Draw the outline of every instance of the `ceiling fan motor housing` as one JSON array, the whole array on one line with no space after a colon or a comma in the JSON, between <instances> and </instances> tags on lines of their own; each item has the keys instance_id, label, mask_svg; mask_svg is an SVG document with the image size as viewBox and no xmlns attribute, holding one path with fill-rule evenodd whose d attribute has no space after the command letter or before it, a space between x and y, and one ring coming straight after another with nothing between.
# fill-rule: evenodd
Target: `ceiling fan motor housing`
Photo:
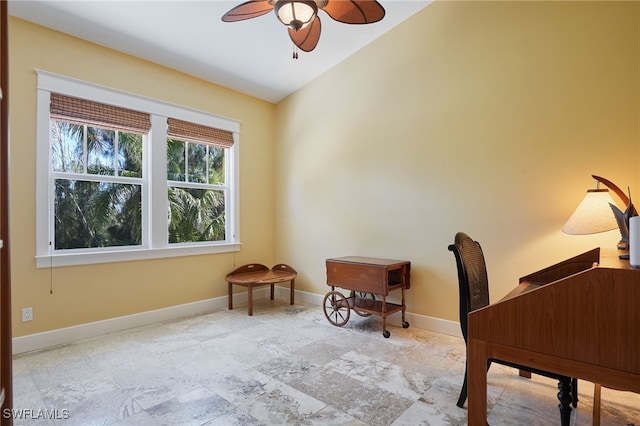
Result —
<instances>
[{"instance_id":1,"label":"ceiling fan motor housing","mask_svg":"<svg viewBox=\"0 0 640 426\"><path fill-rule=\"evenodd\" d=\"M285 25L297 31L305 27L313 21L317 14L318 7L315 1L311 0L278 0L275 5L274 10L279 20Z\"/></svg>"}]
</instances>

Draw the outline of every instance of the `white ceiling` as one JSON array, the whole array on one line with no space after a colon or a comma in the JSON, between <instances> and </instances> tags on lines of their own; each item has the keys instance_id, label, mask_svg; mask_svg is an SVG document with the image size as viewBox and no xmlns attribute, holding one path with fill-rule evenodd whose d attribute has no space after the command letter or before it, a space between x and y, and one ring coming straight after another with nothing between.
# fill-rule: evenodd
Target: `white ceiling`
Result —
<instances>
[{"instance_id":1,"label":"white ceiling","mask_svg":"<svg viewBox=\"0 0 640 426\"><path fill-rule=\"evenodd\" d=\"M322 25L320 41L313 52L299 52L299 60L292 59L293 47L286 29L272 13L241 22L225 23L221 21L222 15L245 0L177 0L169 1L147 0L111 0L107 1L85 0L10 0L8 10L11 15L132 55L271 102L277 102L306 84L353 53L429 4L431 0L379 0L387 12L382 22L364 25L351 25L335 22L323 11L319 12Z\"/></svg>"}]
</instances>

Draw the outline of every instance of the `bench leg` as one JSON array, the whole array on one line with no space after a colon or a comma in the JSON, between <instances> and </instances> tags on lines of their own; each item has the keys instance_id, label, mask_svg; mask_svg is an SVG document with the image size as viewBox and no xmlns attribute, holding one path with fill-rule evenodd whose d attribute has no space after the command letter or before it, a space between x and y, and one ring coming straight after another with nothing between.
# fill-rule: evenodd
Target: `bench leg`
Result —
<instances>
[{"instance_id":1,"label":"bench leg","mask_svg":"<svg viewBox=\"0 0 640 426\"><path fill-rule=\"evenodd\" d=\"M271 284L270 287L270 299L273 300L274 300L274 290L275 284Z\"/></svg>"},{"instance_id":2,"label":"bench leg","mask_svg":"<svg viewBox=\"0 0 640 426\"><path fill-rule=\"evenodd\" d=\"M251 316L253 315L253 287L250 283L248 286L248 315Z\"/></svg>"},{"instance_id":3,"label":"bench leg","mask_svg":"<svg viewBox=\"0 0 640 426\"><path fill-rule=\"evenodd\" d=\"M232 284L230 283L228 283L228 309L231 310L233 309L233 299Z\"/></svg>"}]
</instances>

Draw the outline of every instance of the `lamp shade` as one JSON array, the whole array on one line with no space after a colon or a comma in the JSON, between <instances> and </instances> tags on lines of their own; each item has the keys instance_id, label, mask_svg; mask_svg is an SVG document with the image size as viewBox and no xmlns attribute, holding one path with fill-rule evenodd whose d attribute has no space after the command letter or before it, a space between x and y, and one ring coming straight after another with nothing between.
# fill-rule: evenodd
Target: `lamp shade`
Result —
<instances>
[{"instance_id":1,"label":"lamp shade","mask_svg":"<svg viewBox=\"0 0 640 426\"><path fill-rule=\"evenodd\" d=\"M610 205L610 203L614 205L616 204L609 193L608 189L590 189L561 230L565 233L575 235L581 235L598 233L616 229L618 225Z\"/></svg>"},{"instance_id":2,"label":"lamp shade","mask_svg":"<svg viewBox=\"0 0 640 426\"><path fill-rule=\"evenodd\" d=\"M315 1L299 0L280 0L276 3L275 12L279 20L285 25L297 31L312 22L317 13L317 6Z\"/></svg>"}]
</instances>

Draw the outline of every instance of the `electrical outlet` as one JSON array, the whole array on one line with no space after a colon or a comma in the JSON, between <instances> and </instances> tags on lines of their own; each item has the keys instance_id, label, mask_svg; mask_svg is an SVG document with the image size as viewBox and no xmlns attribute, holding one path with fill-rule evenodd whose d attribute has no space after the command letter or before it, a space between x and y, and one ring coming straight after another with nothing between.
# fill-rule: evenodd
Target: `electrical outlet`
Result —
<instances>
[{"instance_id":1,"label":"electrical outlet","mask_svg":"<svg viewBox=\"0 0 640 426\"><path fill-rule=\"evenodd\" d=\"M29 308L23 308L22 311L22 321L25 322L32 321L33 319L33 311L31 307L27 307Z\"/></svg>"}]
</instances>

